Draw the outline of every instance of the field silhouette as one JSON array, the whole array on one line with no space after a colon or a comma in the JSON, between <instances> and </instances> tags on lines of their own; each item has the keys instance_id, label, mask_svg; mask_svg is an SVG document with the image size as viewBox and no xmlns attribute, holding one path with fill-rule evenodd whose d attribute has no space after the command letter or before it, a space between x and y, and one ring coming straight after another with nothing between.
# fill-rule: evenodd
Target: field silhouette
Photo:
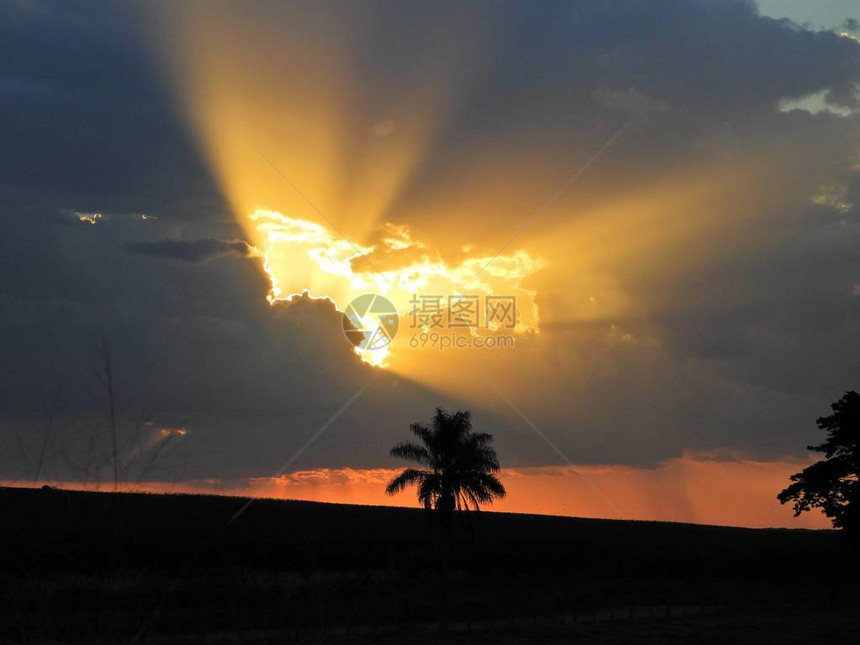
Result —
<instances>
[{"instance_id":1,"label":"field silhouette","mask_svg":"<svg viewBox=\"0 0 860 645\"><path fill-rule=\"evenodd\" d=\"M730 528L657 522L582 519L483 512L454 514L450 561L450 636L436 634L438 572L432 525L424 510L269 500L255 500L234 523L227 522L247 500L220 496L108 493L2 488L0 494L4 602L0 642L401 642L459 642L533 642L536 634L549 639L571 633L598 642L644 639L656 628L663 642L674 637L665 629L678 629L678 638L694 643L703 634L731 634L733 624L748 638L761 637L756 624L773 637L783 626L787 643L813 627L820 636L823 623L843 635L857 617L857 552L834 531Z\"/></svg>"}]
</instances>

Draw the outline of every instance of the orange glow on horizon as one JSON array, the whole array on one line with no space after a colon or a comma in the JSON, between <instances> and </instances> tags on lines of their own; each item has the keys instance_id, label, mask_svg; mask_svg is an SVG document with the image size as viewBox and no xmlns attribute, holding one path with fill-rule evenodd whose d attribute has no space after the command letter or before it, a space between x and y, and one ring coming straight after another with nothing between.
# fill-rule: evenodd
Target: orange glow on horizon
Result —
<instances>
[{"instance_id":1,"label":"orange glow on horizon","mask_svg":"<svg viewBox=\"0 0 860 645\"><path fill-rule=\"evenodd\" d=\"M790 507L778 504L775 494L788 483L788 477L811 463L800 461L761 461L688 454L651 469L612 465L577 467L621 510L621 519L666 521L759 528L776 527L813 529L830 527L830 521L817 510L794 518ZM250 479L244 486L228 486L216 479L193 482L153 482L142 484L120 484L120 490L125 492L184 493L254 496L266 484L264 498L287 499L364 505L417 507L412 489L391 498L384 493L385 483L401 469L322 469L289 473L273 480L262 478ZM509 495L484 510L531 514L620 519L571 467L563 466L505 468L501 475ZM107 484L89 486L59 482L58 487L71 489L112 490ZM28 482L4 482L3 485L35 486Z\"/></svg>"}]
</instances>

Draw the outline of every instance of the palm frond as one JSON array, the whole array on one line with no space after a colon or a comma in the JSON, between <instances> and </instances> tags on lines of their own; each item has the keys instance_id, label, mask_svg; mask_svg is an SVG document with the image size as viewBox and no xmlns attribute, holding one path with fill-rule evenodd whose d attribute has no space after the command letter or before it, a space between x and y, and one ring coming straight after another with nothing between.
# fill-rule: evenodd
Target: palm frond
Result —
<instances>
[{"instance_id":1,"label":"palm frond","mask_svg":"<svg viewBox=\"0 0 860 645\"><path fill-rule=\"evenodd\" d=\"M424 447L413 443L403 442L393 447L390 451L391 456L414 462L424 466L432 466L432 460L428 450Z\"/></svg>"},{"instance_id":2,"label":"palm frond","mask_svg":"<svg viewBox=\"0 0 860 645\"><path fill-rule=\"evenodd\" d=\"M414 423L410 425L410 430L414 435L420 439L423 444L429 448L432 446L434 438L434 434L433 430L424 424L418 423Z\"/></svg>"},{"instance_id":3,"label":"palm frond","mask_svg":"<svg viewBox=\"0 0 860 645\"><path fill-rule=\"evenodd\" d=\"M486 491L492 497L502 498L506 496L506 490L504 486L498 478L491 474L485 473L479 473L477 476L478 481L482 490Z\"/></svg>"},{"instance_id":4,"label":"palm frond","mask_svg":"<svg viewBox=\"0 0 860 645\"><path fill-rule=\"evenodd\" d=\"M442 494L442 488L441 477L437 474L431 473L422 479L419 485L418 498L419 502L428 510L434 507L439 498Z\"/></svg>"},{"instance_id":5,"label":"palm frond","mask_svg":"<svg viewBox=\"0 0 860 645\"><path fill-rule=\"evenodd\" d=\"M415 483L421 483L430 473L420 470L409 468L403 471L389 482L386 488L387 495L393 495L401 491L409 485Z\"/></svg>"}]
</instances>

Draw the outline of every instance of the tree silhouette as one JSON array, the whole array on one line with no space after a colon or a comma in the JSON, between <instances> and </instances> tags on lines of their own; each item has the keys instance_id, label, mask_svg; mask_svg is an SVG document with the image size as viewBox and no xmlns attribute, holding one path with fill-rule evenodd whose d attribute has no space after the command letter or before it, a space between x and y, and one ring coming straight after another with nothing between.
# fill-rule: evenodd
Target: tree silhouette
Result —
<instances>
[{"instance_id":1,"label":"tree silhouette","mask_svg":"<svg viewBox=\"0 0 860 645\"><path fill-rule=\"evenodd\" d=\"M776 496L781 503L793 502L795 517L813 508L820 508L832 521L835 528L842 529L847 536L857 539L860 535L860 457L860 394L850 390L838 401L831 405L834 414L817 419L818 427L827 432L827 440L819 446L808 446L809 450L825 454L826 458L789 477L793 483Z\"/></svg>"},{"instance_id":2,"label":"tree silhouette","mask_svg":"<svg viewBox=\"0 0 860 645\"><path fill-rule=\"evenodd\" d=\"M430 427L420 423L412 423L409 430L420 439L422 445L408 442L398 444L389 452L393 456L414 462L424 468L407 468L390 481L386 489L387 494L394 495L413 483L418 486L418 500L426 509L435 511L440 527L449 527L455 509L479 509L481 504L491 503L493 499L504 497L506 491L496 475L500 470L490 434L473 432L469 411L450 413L438 407Z\"/></svg>"},{"instance_id":3,"label":"tree silhouette","mask_svg":"<svg viewBox=\"0 0 860 645\"><path fill-rule=\"evenodd\" d=\"M469 411L458 411L451 414L438 407L430 426L419 423L412 423L409 430L420 440L420 444L407 442L398 444L389 452L392 456L416 463L420 468L407 468L388 483L386 493L392 496L413 484L417 486L419 502L436 517L439 529L442 576L440 590L440 629L447 630L447 587L451 524L455 509L479 509L480 505L490 503L496 498L504 497L507 492L497 476L500 468L490 434L473 432Z\"/></svg>"}]
</instances>

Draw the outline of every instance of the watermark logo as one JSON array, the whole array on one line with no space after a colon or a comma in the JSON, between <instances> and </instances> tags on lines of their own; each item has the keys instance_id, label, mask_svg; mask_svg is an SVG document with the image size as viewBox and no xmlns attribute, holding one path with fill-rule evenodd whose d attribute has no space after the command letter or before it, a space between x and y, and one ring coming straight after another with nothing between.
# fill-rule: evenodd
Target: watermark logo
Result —
<instances>
[{"instance_id":1,"label":"watermark logo","mask_svg":"<svg viewBox=\"0 0 860 645\"><path fill-rule=\"evenodd\" d=\"M364 294L353 299L343 313L342 324L345 336L358 350L367 351L383 350L391 344L402 324L412 333L407 343L411 348L456 349L513 349L515 341L513 333L518 327L520 320L518 315L516 297L504 295L439 295L413 294L409 302L410 310L402 315L387 297L377 294Z\"/></svg>"},{"instance_id":2,"label":"watermark logo","mask_svg":"<svg viewBox=\"0 0 860 645\"><path fill-rule=\"evenodd\" d=\"M399 327L399 315L393 303L383 296L376 294L364 294L351 301L344 312L342 319L343 330L347 339L359 349L373 351L385 348L390 344L397 334Z\"/></svg>"},{"instance_id":3,"label":"watermark logo","mask_svg":"<svg viewBox=\"0 0 860 645\"><path fill-rule=\"evenodd\" d=\"M481 295L432 295L414 294L410 302L412 306L409 315L411 329L430 329L437 328L454 329L463 328L508 329L512 330L516 328L518 320L515 296L501 295L488 295L483 298L483 307Z\"/></svg>"}]
</instances>

